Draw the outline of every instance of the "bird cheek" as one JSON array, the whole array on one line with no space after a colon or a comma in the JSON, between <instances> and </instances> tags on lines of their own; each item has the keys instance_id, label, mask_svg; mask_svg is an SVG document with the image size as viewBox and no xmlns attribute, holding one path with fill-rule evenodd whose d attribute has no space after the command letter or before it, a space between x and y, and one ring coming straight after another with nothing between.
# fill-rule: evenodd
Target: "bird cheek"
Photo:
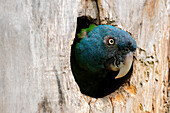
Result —
<instances>
[{"instance_id":1,"label":"bird cheek","mask_svg":"<svg viewBox=\"0 0 170 113\"><path fill-rule=\"evenodd\" d=\"M120 78L126 75L129 71L132 65L133 59L133 53L131 52L127 54L125 58L124 63L121 63L119 67L121 68L119 68L119 72L118 75L114 78L116 79Z\"/></svg>"}]
</instances>

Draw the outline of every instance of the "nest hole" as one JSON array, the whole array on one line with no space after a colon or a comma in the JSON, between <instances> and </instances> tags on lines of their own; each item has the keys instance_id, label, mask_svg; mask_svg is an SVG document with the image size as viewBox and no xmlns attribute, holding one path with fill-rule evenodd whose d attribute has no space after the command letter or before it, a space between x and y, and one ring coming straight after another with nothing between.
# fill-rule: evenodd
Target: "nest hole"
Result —
<instances>
[{"instance_id":1,"label":"nest hole","mask_svg":"<svg viewBox=\"0 0 170 113\"><path fill-rule=\"evenodd\" d=\"M89 73L84 72L77 64L76 60L75 59L75 50L76 44L80 42L80 39L78 39L77 34L80 33L81 29L88 28L90 24L96 24L97 26L97 19L93 19L89 17L85 16L83 16L77 18L77 26L75 38L73 44L71 48L71 66L72 72L76 82L78 85L80 89L81 93L94 98L102 98L116 91L117 90L126 83L129 83L131 75L132 75L133 65L132 66L130 70L127 75L119 79L115 79L115 77L118 73L119 72L108 71L108 73L106 77L105 78L101 78L95 77L94 76L89 74Z\"/></svg>"}]
</instances>

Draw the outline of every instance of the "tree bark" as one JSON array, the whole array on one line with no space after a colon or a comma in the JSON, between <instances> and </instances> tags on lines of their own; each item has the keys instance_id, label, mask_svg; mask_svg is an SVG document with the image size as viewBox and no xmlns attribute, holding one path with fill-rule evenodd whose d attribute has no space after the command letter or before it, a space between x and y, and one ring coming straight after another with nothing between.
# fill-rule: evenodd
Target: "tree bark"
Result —
<instances>
[{"instance_id":1,"label":"tree bark","mask_svg":"<svg viewBox=\"0 0 170 113\"><path fill-rule=\"evenodd\" d=\"M91 112L96 113L148 113L152 112L157 113L165 112L166 108L168 80L168 49L169 35L168 10L169 2L166 0L91 0L84 1L76 0L34 0L30 1L26 0L2 0L0 6L0 73L0 112L5 113L85 113ZM130 81L130 84L125 84L115 92L105 97L97 99L81 94L78 86L75 81L71 71L70 62L70 58L71 46L75 37L77 17L84 15L89 16L93 18L97 18L101 24L107 24L116 25L118 27L131 33L134 38L137 42L138 46L135 56L133 68L133 74Z\"/></svg>"}]
</instances>

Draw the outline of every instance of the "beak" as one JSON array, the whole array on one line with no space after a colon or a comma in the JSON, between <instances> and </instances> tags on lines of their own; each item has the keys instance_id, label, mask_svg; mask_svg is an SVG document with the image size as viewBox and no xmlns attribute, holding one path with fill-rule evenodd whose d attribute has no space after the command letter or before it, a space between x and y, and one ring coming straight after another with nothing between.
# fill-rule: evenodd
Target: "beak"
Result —
<instances>
[{"instance_id":1,"label":"beak","mask_svg":"<svg viewBox=\"0 0 170 113\"><path fill-rule=\"evenodd\" d=\"M119 68L119 72L117 76L114 78L116 79L120 78L126 75L129 71L131 67L133 60L133 53L131 52L127 54L123 63L121 63L119 67L117 68ZM115 68L111 68L111 70L115 71Z\"/></svg>"}]
</instances>

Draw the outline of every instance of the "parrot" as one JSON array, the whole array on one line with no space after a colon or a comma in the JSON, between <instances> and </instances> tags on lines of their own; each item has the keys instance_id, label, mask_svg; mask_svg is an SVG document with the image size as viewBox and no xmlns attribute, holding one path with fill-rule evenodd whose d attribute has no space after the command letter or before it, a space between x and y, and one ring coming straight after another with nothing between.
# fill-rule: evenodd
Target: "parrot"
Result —
<instances>
[{"instance_id":1,"label":"parrot","mask_svg":"<svg viewBox=\"0 0 170 113\"><path fill-rule=\"evenodd\" d=\"M132 73L133 55L137 47L137 44L133 37L127 32L111 25L98 25L92 24L87 28L85 29L81 29L80 33L77 33L77 37L76 42L75 40L72 47L71 56L71 66L74 78L78 85L80 89L81 93L82 93L91 97L100 98L104 97L104 96L108 95L116 90L131 77L129 73Z\"/></svg>"}]
</instances>

